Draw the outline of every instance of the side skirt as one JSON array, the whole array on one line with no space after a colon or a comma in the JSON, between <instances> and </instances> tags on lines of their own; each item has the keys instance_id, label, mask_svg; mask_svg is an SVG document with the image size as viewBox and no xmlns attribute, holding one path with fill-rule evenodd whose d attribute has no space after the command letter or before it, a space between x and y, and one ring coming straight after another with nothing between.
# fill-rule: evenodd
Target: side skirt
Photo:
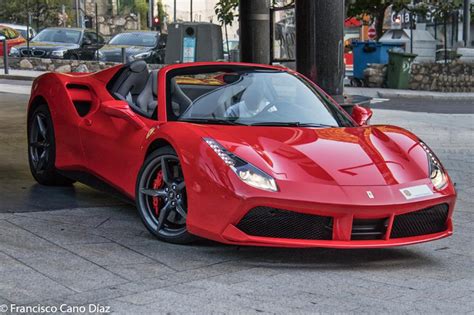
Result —
<instances>
[{"instance_id":1,"label":"side skirt","mask_svg":"<svg viewBox=\"0 0 474 315\"><path fill-rule=\"evenodd\" d=\"M107 183L101 179L89 173L82 171L66 171L58 170L59 173L64 176L103 192L109 194L122 201L131 205L135 205L135 201L111 185Z\"/></svg>"}]
</instances>

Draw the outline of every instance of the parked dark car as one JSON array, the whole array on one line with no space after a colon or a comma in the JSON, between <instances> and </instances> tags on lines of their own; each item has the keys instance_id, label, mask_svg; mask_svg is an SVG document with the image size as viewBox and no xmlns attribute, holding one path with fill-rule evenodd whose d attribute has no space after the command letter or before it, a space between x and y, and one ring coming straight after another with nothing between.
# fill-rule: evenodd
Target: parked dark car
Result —
<instances>
[{"instance_id":1,"label":"parked dark car","mask_svg":"<svg viewBox=\"0 0 474 315\"><path fill-rule=\"evenodd\" d=\"M122 48L125 48L125 52L126 62L130 62L136 60L143 60L149 63L164 63L167 34L161 34L160 32L152 31L134 31L117 34L104 46L99 51L100 61L118 62L122 62Z\"/></svg>"},{"instance_id":2,"label":"parked dark car","mask_svg":"<svg viewBox=\"0 0 474 315\"><path fill-rule=\"evenodd\" d=\"M18 46L11 50L10 55L19 57L28 56L43 58L48 58L82 60L93 60L96 56L98 50L105 44L104 40L101 36L90 30L77 28L46 28L36 35L29 43L29 49L26 44Z\"/></svg>"}]
</instances>

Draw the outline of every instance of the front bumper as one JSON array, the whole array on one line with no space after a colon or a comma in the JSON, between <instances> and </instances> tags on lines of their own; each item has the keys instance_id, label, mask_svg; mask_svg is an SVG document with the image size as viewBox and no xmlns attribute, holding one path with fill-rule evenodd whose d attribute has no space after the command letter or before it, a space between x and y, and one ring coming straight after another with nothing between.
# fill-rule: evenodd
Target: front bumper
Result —
<instances>
[{"instance_id":1,"label":"front bumper","mask_svg":"<svg viewBox=\"0 0 474 315\"><path fill-rule=\"evenodd\" d=\"M342 196L326 198L323 202L306 201L287 198L279 199L263 196L247 198L235 195L231 196L227 195L220 201L214 200L208 210L202 209L194 213L199 213L200 219L191 214L191 220L188 220L188 230L194 234L228 244L256 246L288 247L373 248L408 245L440 239L449 236L453 233L452 215L455 204L456 195L453 187L450 183L442 192L435 192L432 196L424 197L408 201L400 198L399 187L351 187L346 189L346 196L351 197L365 193L367 189L373 190L376 196L382 196L386 193L385 198L381 200L371 200L364 203L353 199L350 204ZM241 222L252 210L263 207L294 213L300 216L320 216L329 220L306 222L304 226L293 224L289 221L280 220L278 224L288 234L272 232L266 234L256 229L244 229ZM443 204L445 208L442 215L435 214L435 218L439 224L435 229L426 229L426 233L416 227L424 224L421 220L432 220L422 214L419 221L417 215L422 210L440 207ZM318 231L312 240L310 236L295 230L308 228L308 224L319 225L320 230L325 228L330 229L329 234ZM365 223L378 228L366 238L357 232L364 232ZM269 230L265 228L274 225L276 221L268 220L268 224L260 226L262 230ZM406 220L400 225L398 218L406 218L409 213L412 221ZM206 207L201 198L201 206ZM334 202L328 203L329 198Z\"/></svg>"}]
</instances>

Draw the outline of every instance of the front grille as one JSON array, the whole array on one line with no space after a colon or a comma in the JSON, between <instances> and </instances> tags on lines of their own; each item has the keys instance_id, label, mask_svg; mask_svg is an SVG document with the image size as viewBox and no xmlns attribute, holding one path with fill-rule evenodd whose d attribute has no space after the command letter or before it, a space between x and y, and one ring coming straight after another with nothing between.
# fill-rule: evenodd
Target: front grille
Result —
<instances>
[{"instance_id":1,"label":"front grille","mask_svg":"<svg viewBox=\"0 0 474 315\"><path fill-rule=\"evenodd\" d=\"M353 222L351 237L351 240L372 240L383 239L385 235L387 229L388 223L388 219L386 218L384 219L354 219Z\"/></svg>"},{"instance_id":2,"label":"front grille","mask_svg":"<svg viewBox=\"0 0 474 315\"><path fill-rule=\"evenodd\" d=\"M29 49L31 50L25 49L21 49L20 52L22 56L29 56L40 57L45 55L47 53L43 50L37 50Z\"/></svg>"},{"instance_id":3,"label":"front grille","mask_svg":"<svg viewBox=\"0 0 474 315\"><path fill-rule=\"evenodd\" d=\"M267 207L258 207L249 211L237 225L240 230L249 235L255 236L279 238L317 240L332 240L332 217L304 214L290 211Z\"/></svg>"},{"instance_id":4,"label":"front grille","mask_svg":"<svg viewBox=\"0 0 474 315\"><path fill-rule=\"evenodd\" d=\"M449 208L447 204L442 204L417 211L395 216L390 238L398 238L416 236L441 232L447 230L447 221Z\"/></svg>"}]
</instances>

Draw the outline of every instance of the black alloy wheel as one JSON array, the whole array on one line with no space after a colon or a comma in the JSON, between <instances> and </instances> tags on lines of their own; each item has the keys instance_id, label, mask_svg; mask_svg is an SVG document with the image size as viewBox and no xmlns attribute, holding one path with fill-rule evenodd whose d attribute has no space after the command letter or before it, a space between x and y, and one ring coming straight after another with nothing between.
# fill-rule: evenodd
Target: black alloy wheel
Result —
<instances>
[{"instance_id":1,"label":"black alloy wheel","mask_svg":"<svg viewBox=\"0 0 474 315\"><path fill-rule=\"evenodd\" d=\"M29 115L28 126L28 150L30 170L33 176L37 182L43 185L56 186L65 186L70 185L75 182L59 174L55 168L55 157L56 153L54 129L48 106L44 104L39 106Z\"/></svg>"},{"instance_id":2,"label":"black alloy wheel","mask_svg":"<svg viewBox=\"0 0 474 315\"><path fill-rule=\"evenodd\" d=\"M157 150L150 154L143 165L138 177L136 189L136 203L141 217L148 230L158 238L164 241L180 244L185 244L193 241L195 237L188 233L186 228L187 210L187 202L186 187L180 162L178 157L172 148L168 147L164 147Z\"/></svg>"}]
</instances>

